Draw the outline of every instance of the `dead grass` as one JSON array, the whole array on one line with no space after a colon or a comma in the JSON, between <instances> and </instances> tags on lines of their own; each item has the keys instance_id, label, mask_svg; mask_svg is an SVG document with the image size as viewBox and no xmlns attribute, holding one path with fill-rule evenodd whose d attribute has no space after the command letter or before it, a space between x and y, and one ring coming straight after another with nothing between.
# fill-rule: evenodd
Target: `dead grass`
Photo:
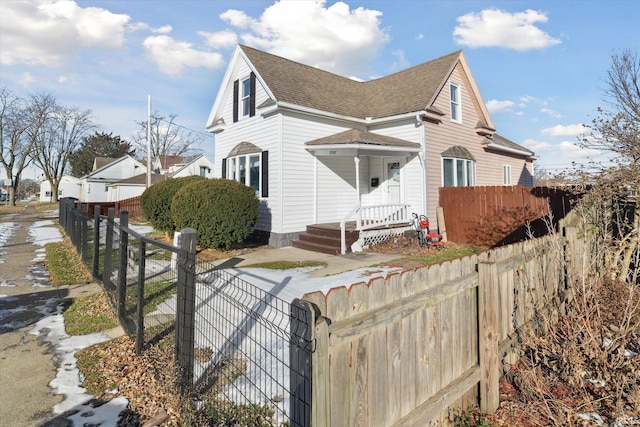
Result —
<instances>
[{"instance_id":1,"label":"dead grass","mask_svg":"<svg viewBox=\"0 0 640 427\"><path fill-rule=\"evenodd\" d=\"M554 324L543 318L543 327L536 330L530 328L523 333L520 361L502 378L500 389L500 406L496 414L484 416L488 422L496 426L596 425L596 418L585 420L586 414L597 414L606 425L638 425L640 418L640 354L640 292L636 286L608 280L589 281L588 286L576 287L576 302L569 313ZM625 420L636 424L624 424Z\"/></svg>"}]
</instances>

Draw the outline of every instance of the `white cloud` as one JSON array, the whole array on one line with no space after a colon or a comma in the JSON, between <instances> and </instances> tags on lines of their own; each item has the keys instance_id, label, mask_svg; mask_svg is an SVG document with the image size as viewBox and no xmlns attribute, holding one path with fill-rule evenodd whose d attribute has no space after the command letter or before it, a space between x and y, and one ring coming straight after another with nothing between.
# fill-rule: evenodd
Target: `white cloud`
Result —
<instances>
[{"instance_id":1,"label":"white cloud","mask_svg":"<svg viewBox=\"0 0 640 427\"><path fill-rule=\"evenodd\" d=\"M231 9L221 14L220 18L240 31L240 38L243 43L284 57L344 75L352 75L365 72L368 63L378 55L379 49L390 40L385 28L381 28L381 12L363 7L352 9L346 3L339 1L329 7L325 7L326 0L314 1L279 1L268 7L259 18L255 19L240 11Z\"/></svg>"},{"instance_id":2,"label":"white cloud","mask_svg":"<svg viewBox=\"0 0 640 427\"><path fill-rule=\"evenodd\" d=\"M233 9L229 9L221 14L219 17L224 21L228 22L231 25L242 29L247 28L253 23L255 26L256 21L251 18L242 11Z\"/></svg>"},{"instance_id":3,"label":"white cloud","mask_svg":"<svg viewBox=\"0 0 640 427\"><path fill-rule=\"evenodd\" d=\"M521 51L536 49L543 49L561 43L559 39L554 38L537 27L535 23L546 23L549 18L543 13L529 9L523 12L511 13L497 9L486 9L478 13L470 13L457 18L458 24L453 32L455 43L473 48L486 47L501 47Z\"/></svg>"},{"instance_id":4,"label":"white cloud","mask_svg":"<svg viewBox=\"0 0 640 427\"><path fill-rule=\"evenodd\" d=\"M235 47L238 41L238 38L236 33L230 30L226 30L213 33L204 31L197 32L198 34L206 39L207 45L213 48L220 49L227 49Z\"/></svg>"},{"instance_id":5,"label":"white cloud","mask_svg":"<svg viewBox=\"0 0 640 427\"><path fill-rule=\"evenodd\" d=\"M425 37L423 33L419 33L416 37L416 40L421 40L425 38L423 37Z\"/></svg>"},{"instance_id":6,"label":"white cloud","mask_svg":"<svg viewBox=\"0 0 640 427\"><path fill-rule=\"evenodd\" d=\"M538 141L531 139L526 139L523 143L522 145L530 149L535 152L547 151L553 148L553 145L547 142L543 141Z\"/></svg>"},{"instance_id":7,"label":"white cloud","mask_svg":"<svg viewBox=\"0 0 640 427\"><path fill-rule=\"evenodd\" d=\"M558 112L548 108L541 108L540 111L541 112L546 114L554 118L562 118L563 116L562 114Z\"/></svg>"},{"instance_id":8,"label":"white cloud","mask_svg":"<svg viewBox=\"0 0 640 427\"><path fill-rule=\"evenodd\" d=\"M391 70L400 70L410 67L410 62L406 58L404 51L401 49L391 50L391 54L395 59L391 65Z\"/></svg>"},{"instance_id":9,"label":"white cloud","mask_svg":"<svg viewBox=\"0 0 640 427\"><path fill-rule=\"evenodd\" d=\"M19 82L20 85L25 88L29 88L36 80L34 76L31 73L27 72L23 72L20 77Z\"/></svg>"},{"instance_id":10,"label":"white cloud","mask_svg":"<svg viewBox=\"0 0 640 427\"><path fill-rule=\"evenodd\" d=\"M28 2L9 1L3 3L0 18L0 63L5 65L22 64L41 64L47 66L57 66L65 59L86 47L95 47L116 48L123 45L125 28L130 19L128 15L112 13L105 9L93 7L81 8L75 1L65 0L36 0Z\"/></svg>"},{"instance_id":11,"label":"white cloud","mask_svg":"<svg viewBox=\"0 0 640 427\"><path fill-rule=\"evenodd\" d=\"M600 156L604 153L599 150L580 147L574 143L568 141L564 141L559 144L559 148L562 153L565 157L576 159L581 159Z\"/></svg>"},{"instance_id":12,"label":"white cloud","mask_svg":"<svg viewBox=\"0 0 640 427\"><path fill-rule=\"evenodd\" d=\"M515 104L514 102L507 100L502 101L493 99L494 100L490 100L485 104L490 114L505 112L509 111Z\"/></svg>"},{"instance_id":13,"label":"white cloud","mask_svg":"<svg viewBox=\"0 0 640 427\"><path fill-rule=\"evenodd\" d=\"M150 36L145 39L143 44L147 51L152 62L156 63L161 71L167 74L175 76L181 74L185 67L205 67L213 70L218 69L224 66L224 61L220 53L212 52L200 51L193 48L190 43L176 41L172 37L165 35Z\"/></svg>"},{"instance_id":14,"label":"white cloud","mask_svg":"<svg viewBox=\"0 0 640 427\"><path fill-rule=\"evenodd\" d=\"M174 28L170 25L166 25L156 28L152 27L148 24L143 22L137 22L127 26L126 30L130 32L143 31L148 31L155 34L166 34L170 33Z\"/></svg>"},{"instance_id":15,"label":"white cloud","mask_svg":"<svg viewBox=\"0 0 640 427\"><path fill-rule=\"evenodd\" d=\"M589 130L583 124L572 124L564 126L562 125L557 125L553 127L549 128L542 129L541 132L544 135L555 137L562 137L577 136L583 134Z\"/></svg>"}]
</instances>

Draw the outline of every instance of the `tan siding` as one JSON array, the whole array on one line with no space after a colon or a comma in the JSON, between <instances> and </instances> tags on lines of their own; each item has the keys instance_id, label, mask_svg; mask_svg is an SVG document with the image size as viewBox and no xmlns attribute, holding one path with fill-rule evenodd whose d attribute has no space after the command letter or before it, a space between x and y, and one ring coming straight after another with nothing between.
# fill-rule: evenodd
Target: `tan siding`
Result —
<instances>
[{"instance_id":1,"label":"tan siding","mask_svg":"<svg viewBox=\"0 0 640 427\"><path fill-rule=\"evenodd\" d=\"M436 98L435 106L446 113L439 124L427 123L425 127L426 136L428 194L428 215L434 218L438 202L438 189L442 184L442 170L441 153L453 146L462 146L468 149L475 159L476 163L476 185L502 185L502 164L511 164L513 184L518 184L520 176L524 177L528 174L522 172L525 163L524 159L487 150L482 145L484 138L476 133L475 128L479 120L483 120L477 101L473 95L470 83L459 64ZM452 122L450 118L450 107L449 86L450 82L457 83L461 89L461 95L462 123Z\"/></svg>"}]
</instances>

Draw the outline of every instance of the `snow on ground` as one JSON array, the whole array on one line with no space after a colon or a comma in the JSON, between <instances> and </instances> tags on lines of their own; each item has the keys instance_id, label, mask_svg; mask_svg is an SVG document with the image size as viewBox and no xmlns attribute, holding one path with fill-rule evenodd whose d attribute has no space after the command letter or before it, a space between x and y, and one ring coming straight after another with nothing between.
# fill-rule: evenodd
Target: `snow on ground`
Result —
<instances>
[{"instance_id":1,"label":"snow on ground","mask_svg":"<svg viewBox=\"0 0 640 427\"><path fill-rule=\"evenodd\" d=\"M106 335L99 333L80 336L70 336L66 334L64 327L63 306L59 304L55 315L46 317L39 321L30 333L38 336L44 341L50 344L54 354L54 361L58 367L56 378L48 384L53 390L53 394L61 394L65 396L64 400L53 408L54 414L59 415L69 411L70 415L65 417L72 422L74 426L93 425L100 425L101 427L116 426L120 413L126 409L129 400L122 396L116 398L96 408L87 403L94 397L86 393L86 389L81 387L82 377L77 365L76 352L82 349L109 339Z\"/></svg>"},{"instance_id":2,"label":"snow on ground","mask_svg":"<svg viewBox=\"0 0 640 427\"><path fill-rule=\"evenodd\" d=\"M216 364L232 358L251 358L252 362L246 364L246 371L232 384L225 386L224 395L239 404L263 404L267 398L276 401L277 409L275 416L278 425L288 420L282 415L289 413L290 397L286 391L289 386L289 339L287 333L265 333L264 326L256 317L288 330L289 320L287 313L283 313L282 301L289 303L307 293L318 291L325 293L330 289L368 281L376 277L384 277L401 269L373 267L359 269L331 276L311 277L309 273L316 268L304 268L284 270L276 270L256 268L237 268L224 271L269 293L266 297L258 292L240 292L229 277L212 272L200 275L196 289L196 306L199 312L196 316L196 348L212 348L215 357L207 361L196 360L194 368L194 382L206 379L208 370L215 369ZM175 314L176 295L158 306L152 315ZM221 318L215 319L208 318L214 311L226 313ZM242 304L232 303L234 308L229 309L229 301L241 300ZM220 343L212 343L212 337L223 337Z\"/></svg>"},{"instance_id":3,"label":"snow on ground","mask_svg":"<svg viewBox=\"0 0 640 427\"><path fill-rule=\"evenodd\" d=\"M6 246L7 243L13 234L15 229L17 228L17 224L13 222L0 222L0 264L3 264L6 256L7 252L1 249ZM0 282L0 286L5 286L4 281Z\"/></svg>"},{"instance_id":4,"label":"snow on ground","mask_svg":"<svg viewBox=\"0 0 640 427\"><path fill-rule=\"evenodd\" d=\"M32 224L28 231L29 236L28 241L32 242L35 245L43 246L49 243L61 241L64 240L58 228L55 227L53 220L40 220L42 221L37 221Z\"/></svg>"}]
</instances>

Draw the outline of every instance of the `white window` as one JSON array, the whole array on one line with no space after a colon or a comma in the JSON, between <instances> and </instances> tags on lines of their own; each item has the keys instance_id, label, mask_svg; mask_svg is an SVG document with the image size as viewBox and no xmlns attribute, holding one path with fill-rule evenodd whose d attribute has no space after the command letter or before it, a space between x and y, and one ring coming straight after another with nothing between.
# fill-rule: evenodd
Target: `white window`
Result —
<instances>
[{"instance_id":1,"label":"white window","mask_svg":"<svg viewBox=\"0 0 640 427\"><path fill-rule=\"evenodd\" d=\"M228 158L226 161L226 179L235 180L240 182L255 189L257 195L261 195L262 157L262 153L255 153L251 154L243 155Z\"/></svg>"},{"instance_id":2,"label":"white window","mask_svg":"<svg viewBox=\"0 0 640 427\"><path fill-rule=\"evenodd\" d=\"M509 165L503 165L503 185L511 185L512 181L511 180L511 166Z\"/></svg>"},{"instance_id":3,"label":"white window","mask_svg":"<svg viewBox=\"0 0 640 427\"><path fill-rule=\"evenodd\" d=\"M475 161L467 159L451 158L443 158L442 166L443 180L442 186L447 187L474 186L475 184Z\"/></svg>"},{"instance_id":4,"label":"white window","mask_svg":"<svg viewBox=\"0 0 640 427\"><path fill-rule=\"evenodd\" d=\"M240 93L242 117L249 116L251 111L250 105L251 93L251 82L250 78L245 78L247 79L242 80L241 87L241 95Z\"/></svg>"},{"instance_id":5,"label":"white window","mask_svg":"<svg viewBox=\"0 0 640 427\"><path fill-rule=\"evenodd\" d=\"M450 91L451 113L451 120L455 122L461 123L462 120L461 115L461 104L460 87L454 83L450 83Z\"/></svg>"}]
</instances>

